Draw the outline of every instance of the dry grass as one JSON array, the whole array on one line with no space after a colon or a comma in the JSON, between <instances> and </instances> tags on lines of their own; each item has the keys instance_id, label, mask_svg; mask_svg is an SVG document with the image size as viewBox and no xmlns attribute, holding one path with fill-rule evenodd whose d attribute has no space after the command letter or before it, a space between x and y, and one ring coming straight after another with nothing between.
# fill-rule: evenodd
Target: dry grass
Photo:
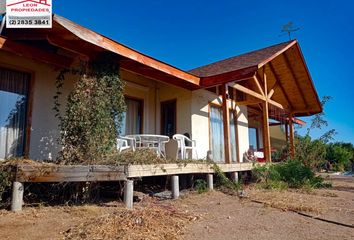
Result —
<instances>
[{"instance_id":1,"label":"dry grass","mask_svg":"<svg viewBox=\"0 0 354 240\"><path fill-rule=\"evenodd\" d=\"M65 239L73 240L78 239L143 239L155 240L162 239L166 239L170 240L179 239L183 233L188 222L198 219L170 204L160 204L151 199L147 199L144 203L135 206L134 210L118 209L112 212L99 217L90 219L76 226L72 227L63 233Z\"/></svg>"},{"instance_id":2,"label":"dry grass","mask_svg":"<svg viewBox=\"0 0 354 240\"><path fill-rule=\"evenodd\" d=\"M301 191L288 191L268 190L252 189L249 193L250 200L258 201L263 203L269 206L280 209L284 211L290 211L311 212L317 214L319 214L327 210L327 206L324 200L315 196L314 194L308 194Z\"/></svg>"}]
</instances>

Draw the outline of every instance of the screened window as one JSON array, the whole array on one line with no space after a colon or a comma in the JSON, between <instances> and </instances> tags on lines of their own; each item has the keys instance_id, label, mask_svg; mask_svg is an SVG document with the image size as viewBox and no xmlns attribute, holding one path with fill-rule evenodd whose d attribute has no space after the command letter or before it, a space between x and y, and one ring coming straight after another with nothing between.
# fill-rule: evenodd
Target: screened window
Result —
<instances>
[{"instance_id":1,"label":"screened window","mask_svg":"<svg viewBox=\"0 0 354 240\"><path fill-rule=\"evenodd\" d=\"M223 122L222 109L219 107L210 105L210 123L211 143L211 151L212 159L215 161L224 161L224 141L223 126Z\"/></svg>"},{"instance_id":2,"label":"screened window","mask_svg":"<svg viewBox=\"0 0 354 240\"><path fill-rule=\"evenodd\" d=\"M142 132L142 128L143 108L143 101L138 99L134 99L128 97L125 99L127 107L127 111L124 114L123 118L123 122L121 130L121 135L137 134L141 134Z\"/></svg>"},{"instance_id":3,"label":"screened window","mask_svg":"<svg viewBox=\"0 0 354 240\"><path fill-rule=\"evenodd\" d=\"M25 73L15 71L7 69L0 68L0 159L6 159L6 158L23 156L25 148L25 139L27 111L28 93L30 75Z\"/></svg>"}]
</instances>

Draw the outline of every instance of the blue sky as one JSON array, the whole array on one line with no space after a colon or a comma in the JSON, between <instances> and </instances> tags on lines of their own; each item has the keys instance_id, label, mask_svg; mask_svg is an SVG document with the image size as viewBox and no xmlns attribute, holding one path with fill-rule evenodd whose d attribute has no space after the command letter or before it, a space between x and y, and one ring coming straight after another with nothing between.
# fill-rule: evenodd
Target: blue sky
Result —
<instances>
[{"instance_id":1,"label":"blue sky","mask_svg":"<svg viewBox=\"0 0 354 240\"><path fill-rule=\"evenodd\" d=\"M335 128L338 133L334 139L338 141L345 141L354 143L354 95L353 91L354 83L354 2L349 0L295 1L263 1L259 0L243 1L180 0L176 1L158 0L143 1L97 0L84 1L62 0L58 1L54 0L54 12L137 50L182 69L187 70L219 60L287 40L287 36L279 36L282 26L290 21L301 29L292 35L298 39L317 90L320 97L327 95L334 97L325 108L326 118L329 123L328 128L313 132L313 137L319 137L325 130Z\"/></svg>"}]
</instances>

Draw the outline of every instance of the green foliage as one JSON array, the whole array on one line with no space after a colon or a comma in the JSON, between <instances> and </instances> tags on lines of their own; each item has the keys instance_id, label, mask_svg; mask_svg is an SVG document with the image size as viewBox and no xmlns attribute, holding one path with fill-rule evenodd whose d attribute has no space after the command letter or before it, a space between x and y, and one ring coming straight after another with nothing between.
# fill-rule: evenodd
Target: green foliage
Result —
<instances>
[{"instance_id":1,"label":"green foliage","mask_svg":"<svg viewBox=\"0 0 354 240\"><path fill-rule=\"evenodd\" d=\"M65 164L93 164L100 160L105 158L115 150L116 141L121 122L122 117L125 110L125 104L123 92L124 86L123 82L119 78L119 69L115 57L105 55L98 58L99 60L90 63L85 69L77 70L65 70L60 73L57 79L58 92L54 98L54 109L60 121L60 142L63 148L59 155L59 160ZM60 89L63 84L65 73L79 74L80 78L76 84L74 89L68 97L65 113L62 117L59 111L59 101Z\"/></svg>"},{"instance_id":2,"label":"green foliage","mask_svg":"<svg viewBox=\"0 0 354 240\"><path fill-rule=\"evenodd\" d=\"M333 170L338 171L350 170L354 161L354 148L352 144L350 143L346 143L338 142L336 143L331 143L327 145L326 155L326 159L331 163L332 167Z\"/></svg>"},{"instance_id":3,"label":"green foliage","mask_svg":"<svg viewBox=\"0 0 354 240\"><path fill-rule=\"evenodd\" d=\"M205 180L201 179L197 179L195 182L195 187L197 191L199 194L207 192L208 190L207 186L207 182Z\"/></svg>"},{"instance_id":4,"label":"green foliage","mask_svg":"<svg viewBox=\"0 0 354 240\"><path fill-rule=\"evenodd\" d=\"M310 167L304 165L301 161L297 160L288 160L288 161L276 164L272 164L260 165L256 166L253 170L253 175L258 182L262 188L271 189L276 189L297 188L307 187L314 188L324 187L326 186L323 182L323 178L316 176Z\"/></svg>"},{"instance_id":5,"label":"green foliage","mask_svg":"<svg viewBox=\"0 0 354 240\"><path fill-rule=\"evenodd\" d=\"M12 167L5 164L0 164L0 206L2 205L3 197L4 193L6 192L10 189L12 181L13 174L12 173Z\"/></svg>"},{"instance_id":6,"label":"green foliage","mask_svg":"<svg viewBox=\"0 0 354 240\"><path fill-rule=\"evenodd\" d=\"M231 190L239 190L242 188L241 184L233 181L229 179L221 169L215 164L213 166L213 170L215 171L216 181L216 186L220 187L221 188L225 188Z\"/></svg>"},{"instance_id":7,"label":"green foliage","mask_svg":"<svg viewBox=\"0 0 354 240\"><path fill-rule=\"evenodd\" d=\"M333 140L333 136L337 133L334 129L332 129L324 133L320 138L316 139L312 139L310 136L311 130L316 129L320 129L325 126L328 126L328 122L325 119L325 113L321 112L313 116L311 120L310 127L306 129L308 130L305 136L296 135L295 142L295 159L301 162L306 166L314 170L315 169L319 170L326 162L326 145L329 141ZM325 105L332 97L328 96L324 96L321 102L323 109Z\"/></svg>"}]
</instances>

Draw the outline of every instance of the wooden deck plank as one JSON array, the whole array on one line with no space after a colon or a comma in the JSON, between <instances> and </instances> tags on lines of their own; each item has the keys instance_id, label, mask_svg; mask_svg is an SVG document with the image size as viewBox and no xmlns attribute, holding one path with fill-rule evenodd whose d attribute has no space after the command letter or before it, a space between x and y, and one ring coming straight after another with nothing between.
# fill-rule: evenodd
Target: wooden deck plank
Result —
<instances>
[{"instance_id":1,"label":"wooden deck plank","mask_svg":"<svg viewBox=\"0 0 354 240\"><path fill-rule=\"evenodd\" d=\"M117 181L126 180L125 170L125 166L108 166L104 165L82 166L81 165L75 166L44 166L22 165L18 165L16 177L16 181L23 182L71 182L94 181Z\"/></svg>"},{"instance_id":2,"label":"wooden deck plank","mask_svg":"<svg viewBox=\"0 0 354 240\"><path fill-rule=\"evenodd\" d=\"M184 164L167 164L145 165L124 165L120 166L98 165L87 166L79 165L75 166L37 165L18 165L15 181L22 182L72 182L95 181L123 181L132 178L156 176L188 174L209 173L214 173L213 164L197 163L188 163ZM253 168L253 163L233 163L231 164L216 164L224 172L231 172L248 171Z\"/></svg>"},{"instance_id":3,"label":"wooden deck plank","mask_svg":"<svg viewBox=\"0 0 354 240\"><path fill-rule=\"evenodd\" d=\"M213 164L201 164L190 163L186 164L170 164L148 165L133 165L127 166L127 170L126 172L127 178L141 177L156 176L171 175L182 174L205 173L212 173L214 172L213 168ZM231 164L216 164L224 172L247 171L252 170L253 164L251 163L233 163Z\"/></svg>"}]
</instances>

